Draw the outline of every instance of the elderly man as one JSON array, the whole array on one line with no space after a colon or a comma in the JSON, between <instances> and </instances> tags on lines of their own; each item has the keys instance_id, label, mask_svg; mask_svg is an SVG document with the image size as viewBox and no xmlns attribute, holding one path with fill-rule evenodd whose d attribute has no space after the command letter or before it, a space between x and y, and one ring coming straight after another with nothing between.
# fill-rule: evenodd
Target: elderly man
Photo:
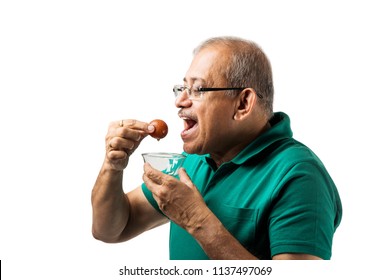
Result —
<instances>
[{"instance_id":1,"label":"elderly man","mask_svg":"<svg viewBox=\"0 0 390 280\"><path fill-rule=\"evenodd\" d=\"M307 147L293 138L289 118L284 112L273 113L273 86L271 66L265 54L254 42L232 37L218 37L207 40L195 49L193 60L183 80L183 85L174 86L175 104L184 123L184 129L181 134L184 153L187 157L178 177L170 176L154 169L147 163L144 167L143 184L128 193L123 192L122 179L129 157L145 137L152 133L155 128L147 123L136 120L125 120L111 123L106 138L106 156L92 192L93 222L93 237L106 242L122 242L170 221L170 259L331 259L333 235L341 220L342 208L337 188L319 158Z\"/></svg>"}]
</instances>

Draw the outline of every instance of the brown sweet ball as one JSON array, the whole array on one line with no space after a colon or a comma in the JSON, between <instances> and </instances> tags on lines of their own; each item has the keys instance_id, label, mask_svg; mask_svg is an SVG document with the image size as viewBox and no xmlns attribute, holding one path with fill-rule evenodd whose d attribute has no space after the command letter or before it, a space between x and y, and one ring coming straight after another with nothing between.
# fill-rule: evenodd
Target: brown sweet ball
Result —
<instances>
[{"instance_id":1,"label":"brown sweet ball","mask_svg":"<svg viewBox=\"0 0 390 280\"><path fill-rule=\"evenodd\" d=\"M152 121L148 124L155 126L155 131L152 133L150 135L158 140L159 140L165 137L168 133L168 127L166 123L162 120L158 119L156 119Z\"/></svg>"}]
</instances>

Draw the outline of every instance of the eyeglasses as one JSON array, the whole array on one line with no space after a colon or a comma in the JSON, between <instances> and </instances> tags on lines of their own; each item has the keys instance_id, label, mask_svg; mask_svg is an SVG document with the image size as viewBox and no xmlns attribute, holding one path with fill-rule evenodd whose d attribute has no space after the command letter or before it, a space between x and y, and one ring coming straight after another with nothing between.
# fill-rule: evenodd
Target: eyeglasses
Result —
<instances>
[{"instance_id":1,"label":"eyeglasses","mask_svg":"<svg viewBox=\"0 0 390 280\"><path fill-rule=\"evenodd\" d=\"M205 92L212 91L216 91L235 90L242 90L246 88L238 88L234 87L228 88L204 88L200 86L198 87L190 87L182 85L174 85L173 90L175 98L176 98L182 94L186 89L187 93L190 99L194 100L195 99L201 99L204 93Z\"/></svg>"}]
</instances>

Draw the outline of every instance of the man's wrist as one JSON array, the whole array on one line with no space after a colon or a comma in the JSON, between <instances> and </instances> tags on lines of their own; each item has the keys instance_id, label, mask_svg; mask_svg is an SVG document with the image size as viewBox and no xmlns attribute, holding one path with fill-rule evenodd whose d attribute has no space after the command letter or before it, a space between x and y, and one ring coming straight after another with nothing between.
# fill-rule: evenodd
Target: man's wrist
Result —
<instances>
[{"instance_id":1,"label":"man's wrist","mask_svg":"<svg viewBox=\"0 0 390 280\"><path fill-rule=\"evenodd\" d=\"M187 230L198 242L202 244L207 245L207 243L211 243L215 242L213 241L216 237L220 231L221 226L223 227L222 223L219 220L210 210L209 211L204 213L198 220L195 224L188 228Z\"/></svg>"}]
</instances>

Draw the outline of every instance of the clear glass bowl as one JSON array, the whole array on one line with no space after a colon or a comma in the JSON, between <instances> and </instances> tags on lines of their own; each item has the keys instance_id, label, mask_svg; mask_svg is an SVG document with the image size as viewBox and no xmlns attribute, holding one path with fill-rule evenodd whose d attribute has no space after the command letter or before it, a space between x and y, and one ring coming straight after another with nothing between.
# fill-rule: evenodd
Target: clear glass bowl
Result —
<instances>
[{"instance_id":1,"label":"clear glass bowl","mask_svg":"<svg viewBox=\"0 0 390 280\"><path fill-rule=\"evenodd\" d=\"M152 167L161 171L165 173L173 176L177 175L178 170L182 165L186 157L186 156L181 154L175 153L163 153L159 152L161 153L143 153L142 156L145 162L149 163Z\"/></svg>"}]
</instances>

